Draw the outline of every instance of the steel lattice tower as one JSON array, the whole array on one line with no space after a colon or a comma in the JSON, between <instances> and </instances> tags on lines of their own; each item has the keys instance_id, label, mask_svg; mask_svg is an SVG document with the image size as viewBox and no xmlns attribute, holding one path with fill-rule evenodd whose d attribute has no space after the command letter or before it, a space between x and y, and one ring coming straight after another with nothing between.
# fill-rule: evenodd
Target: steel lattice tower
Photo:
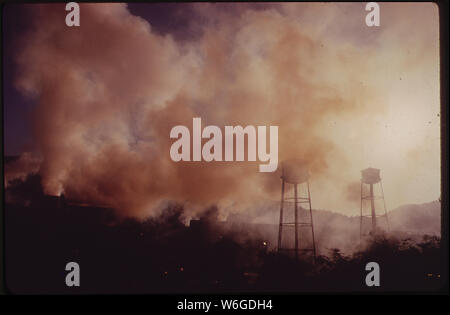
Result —
<instances>
[{"instance_id":1,"label":"steel lattice tower","mask_svg":"<svg viewBox=\"0 0 450 315\"><path fill-rule=\"evenodd\" d=\"M278 251L293 251L297 260L300 252L311 252L313 257L313 261L315 261L316 253L313 220L309 184L308 180L309 176L308 172L298 167L284 165L282 175L280 214L278 242ZM283 227L291 227L294 226L294 247L283 247L282 244L283 237L286 233ZM299 234L301 228L307 228L311 230L311 246L301 248ZM293 204L294 218L294 222L286 222L285 219L286 204ZM306 222L300 222L299 217L299 210L303 210L309 213L309 220ZM293 190L293 196L289 197L286 196L287 186L292 184ZM303 196L301 193L303 190Z\"/></svg>"},{"instance_id":2,"label":"steel lattice tower","mask_svg":"<svg viewBox=\"0 0 450 315\"><path fill-rule=\"evenodd\" d=\"M387 229L389 232L389 224L386 205L384 195L380 174L380 170L375 168L368 168L361 171L362 175L361 182L361 196L360 219L360 240L364 234L363 229L363 218L366 217L371 219L371 228L369 234L374 235L377 233L377 218L381 217L385 217ZM384 209L384 215L377 215L376 211L375 202L377 200L382 200ZM370 201L370 214L366 214L365 209L364 201ZM380 195L376 196L374 193L374 186L379 183L380 191Z\"/></svg>"}]
</instances>

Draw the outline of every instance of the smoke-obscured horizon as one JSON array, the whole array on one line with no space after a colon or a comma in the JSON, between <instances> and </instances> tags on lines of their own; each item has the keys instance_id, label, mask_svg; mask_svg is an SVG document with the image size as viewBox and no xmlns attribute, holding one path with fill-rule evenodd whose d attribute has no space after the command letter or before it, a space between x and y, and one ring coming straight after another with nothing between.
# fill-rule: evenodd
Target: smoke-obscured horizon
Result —
<instances>
[{"instance_id":1,"label":"smoke-obscured horizon","mask_svg":"<svg viewBox=\"0 0 450 315\"><path fill-rule=\"evenodd\" d=\"M64 23L64 4L27 5L34 25L20 37L21 48L13 57L17 64L16 87L36 104L33 110L33 152L24 154L14 167L6 170L6 180L23 177L28 173L39 172L45 192L56 196L63 191L66 197L114 207L121 215L143 217L157 214L157 206L166 199L185 204L186 212L194 214L216 203L222 211L243 211L263 200L277 200L280 194L279 173L258 173L258 163L218 162L175 163L170 158L170 129L176 125L192 126L192 117L201 117L203 125L267 125L279 125L279 160L302 159L310 170L313 207L354 215L359 206L355 189L362 167L381 167L386 200L391 208L402 204L435 200L440 196L439 52L437 7L432 4L382 4L381 29L369 29L364 23L365 10L362 4L292 4L253 5L243 4L179 4L174 15L187 22L184 28L153 29L152 21L131 13L126 4L81 4L81 27L67 28ZM139 12L139 7L133 7L132 13Z\"/></svg>"}]
</instances>

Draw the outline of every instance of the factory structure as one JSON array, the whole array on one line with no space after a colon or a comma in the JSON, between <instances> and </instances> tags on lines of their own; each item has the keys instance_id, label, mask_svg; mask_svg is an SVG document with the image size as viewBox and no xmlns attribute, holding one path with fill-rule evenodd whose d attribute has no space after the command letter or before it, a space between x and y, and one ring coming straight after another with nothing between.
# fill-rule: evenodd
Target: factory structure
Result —
<instances>
[{"instance_id":1,"label":"factory structure","mask_svg":"<svg viewBox=\"0 0 450 315\"><path fill-rule=\"evenodd\" d=\"M311 259L315 261L316 256L326 251L316 241L323 242L320 235L327 229L324 218L321 214L312 210L312 200L310 188L310 173L308 167L300 160L293 160L281 164L281 200L273 201L274 205L268 206L274 211L279 204L279 218L277 224L269 223L258 223L246 222L245 216L241 214L230 214L226 221L219 221L217 217L210 217L192 218L186 227L195 234L202 234L206 237L219 239L229 231L237 231L241 234L255 235L262 239L261 246L268 251L274 250L278 252L293 256L297 259ZM371 167L361 170L360 191L360 210L359 217L349 218L353 231L357 238L358 234L357 230L359 224L359 240L370 238L390 230L389 222L380 173L380 169ZM33 206L55 212L54 215L64 215L69 212L84 221L101 222L112 226L115 219L114 210L106 205L94 205L66 198L62 193L58 196L36 196L30 200ZM324 192L316 192L316 197ZM275 211L273 216L278 216ZM277 218L272 219L276 222Z\"/></svg>"}]
</instances>

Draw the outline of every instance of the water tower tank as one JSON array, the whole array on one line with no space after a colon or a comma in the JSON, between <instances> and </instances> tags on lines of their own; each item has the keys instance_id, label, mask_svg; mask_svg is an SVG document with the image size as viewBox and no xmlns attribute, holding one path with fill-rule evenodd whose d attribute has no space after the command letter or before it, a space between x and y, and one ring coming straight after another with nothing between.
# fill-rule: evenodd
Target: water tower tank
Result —
<instances>
[{"instance_id":1,"label":"water tower tank","mask_svg":"<svg viewBox=\"0 0 450 315\"><path fill-rule=\"evenodd\" d=\"M288 162L284 162L282 168L282 178L288 183L295 184L299 184L303 183L307 181L309 177L309 173L308 169L305 165L304 163L296 161L290 161Z\"/></svg>"},{"instance_id":2,"label":"water tower tank","mask_svg":"<svg viewBox=\"0 0 450 315\"><path fill-rule=\"evenodd\" d=\"M380 177L380 169L372 168L368 168L361 171L362 175L362 182L366 184L375 184L379 182L380 182L381 178Z\"/></svg>"}]
</instances>

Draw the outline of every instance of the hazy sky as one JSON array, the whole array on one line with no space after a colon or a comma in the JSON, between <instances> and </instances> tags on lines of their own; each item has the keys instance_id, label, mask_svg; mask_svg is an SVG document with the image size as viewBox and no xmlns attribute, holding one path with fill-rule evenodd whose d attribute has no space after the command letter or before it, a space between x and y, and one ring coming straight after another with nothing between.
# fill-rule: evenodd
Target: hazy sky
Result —
<instances>
[{"instance_id":1,"label":"hazy sky","mask_svg":"<svg viewBox=\"0 0 450 315\"><path fill-rule=\"evenodd\" d=\"M81 27L69 28L64 25L64 4L33 5L6 5L3 18L5 37L4 76L5 154L17 154L28 151L38 153L43 184L48 193L64 192L70 196L127 208L127 213L141 216L153 213L151 209L161 200L171 199L203 206L216 202L223 205L247 203L266 198L279 198L280 182L278 174L259 174L256 164L212 164L186 165L174 164L169 158L169 129L176 124L190 125L193 117L201 117L205 123L219 125L279 125L280 159L302 158L311 170L311 191L314 207L357 216L359 203L350 192L360 177L360 170L369 166L380 168L388 210L407 203L418 203L436 200L440 195L440 151L439 20L438 7L430 3L381 3L381 26L369 28L365 23L364 3L185 4L111 4L81 5Z\"/></svg>"}]
</instances>

